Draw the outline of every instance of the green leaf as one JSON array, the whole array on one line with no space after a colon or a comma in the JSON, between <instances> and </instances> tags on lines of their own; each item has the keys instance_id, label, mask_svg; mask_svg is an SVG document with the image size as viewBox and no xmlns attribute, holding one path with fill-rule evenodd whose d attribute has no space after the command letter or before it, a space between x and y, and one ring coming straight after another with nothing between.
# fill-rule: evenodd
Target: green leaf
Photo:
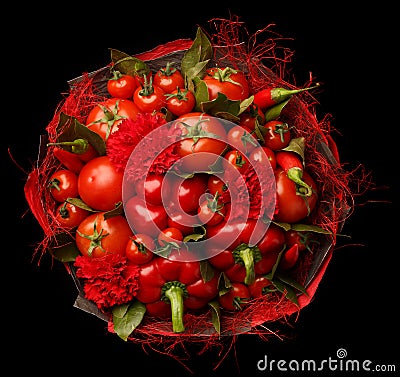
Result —
<instances>
[{"instance_id":1,"label":"green leaf","mask_svg":"<svg viewBox=\"0 0 400 377\"><path fill-rule=\"evenodd\" d=\"M273 280L275 281L271 281L271 282L278 290L279 291L285 295L285 297L295 304L297 307L298 305L298 301L297 296L294 290L290 286L279 280Z\"/></svg>"},{"instance_id":2,"label":"green leaf","mask_svg":"<svg viewBox=\"0 0 400 377\"><path fill-rule=\"evenodd\" d=\"M87 205L82 199L78 198L67 198L66 202L67 202L74 205L75 206L88 211L91 212L101 212L99 211L94 209Z\"/></svg>"},{"instance_id":3,"label":"green leaf","mask_svg":"<svg viewBox=\"0 0 400 377\"><path fill-rule=\"evenodd\" d=\"M296 153L297 154L300 156L304 165L304 160L305 142L305 138L303 137L300 137L296 138L292 138L290 141L288 146L282 149L282 150Z\"/></svg>"},{"instance_id":4,"label":"green leaf","mask_svg":"<svg viewBox=\"0 0 400 377\"><path fill-rule=\"evenodd\" d=\"M52 239L48 248L50 254L57 260L61 262L74 262L76 258L80 253L75 241L71 234L62 232L55 235L54 239Z\"/></svg>"},{"instance_id":5,"label":"green leaf","mask_svg":"<svg viewBox=\"0 0 400 377\"><path fill-rule=\"evenodd\" d=\"M86 126L80 123L75 117L67 115L61 111L59 120L56 131L59 136L57 138L57 142L73 141L80 138L85 139L91 144L98 153L101 156L106 154L106 146L104 141L100 135L92 131Z\"/></svg>"},{"instance_id":6,"label":"green leaf","mask_svg":"<svg viewBox=\"0 0 400 377\"><path fill-rule=\"evenodd\" d=\"M218 286L219 296L221 296L225 294L230 290L232 289L232 284L227 276L222 272L219 277L218 282Z\"/></svg>"},{"instance_id":7,"label":"green leaf","mask_svg":"<svg viewBox=\"0 0 400 377\"><path fill-rule=\"evenodd\" d=\"M198 233L187 235L183 238L183 242L198 241L205 238L206 232L206 228L203 226L198 226L197 228L196 226L196 231L198 231Z\"/></svg>"},{"instance_id":8,"label":"green leaf","mask_svg":"<svg viewBox=\"0 0 400 377\"><path fill-rule=\"evenodd\" d=\"M269 108L269 109L266 110L265 115L265 122L269 122L268 121L277 119L280 115L282 110L289 101L289 99L287 100Z\"/></svg>"},{"instance_id":9,"label":"green leaf","mask_svg":"<svg viewBox=\"0 0 400 377\"><path fill-rule=\"evenodd\" d=\"M253 95L248 98L240 102L240 109L238 114L236 115L240 115L242 113L253 103L254 99L254 95Z\"/></svg>"},{"instance_id":10,"label":"green leaf","mask_svg":"<svg viewBox=\"0 0 400 377\"><path fill-rule=\"evenodd\" d=\"M292 224L288 223L280 222L273 222L273 223L282 228L286 231L290 230L291 228L292 230Z\"/></svg>"},{"instance_id":11,"label":"green leaf","mask_svg":"<svg viewBox=\"0 0 400 377\"><path fill-rule=\"evenodd\" d=\"M203 281L206 282L210 281L214 276L214 270L210 263L206 260L202 260L201 262L200 260L200 270L202 278Z\"/></svg>"},{"instance_id":12,"label":"green leaf","mask_svg":"<svg viewBox=\"0 0 400 377\"><path fill-rule=\"evenodd\" d=\"M145 62L137 58L118 50L114 49L110 49L111 55L111 59L114 64L114 69L124 74L127 74L133 76L141 76L148 74L150 71L150 69Z\"/></svg>"},{"instance_id":13,"label":"green leaf","mask_svg":"<svg viewBox=\"0 0 400 377\"><path fill-rule=\"evenodd\" d=\"M332 232L330 232L320 227L315 225L303 224L292 224L291 227L291 229L298 231L309 232L313 232L323 234L332 234Z\"/></svg>"},{"instance_id":14,"label":"green leaf","mask_svg":"<svg viewBox=\"0 0 400 377\"><path fill-rule=\"evenodd\" d=\"M207 65L213 54L212 44L200 27L197 28L196 36L191 46L184 54L181 61L181 72L185 80L188 89L194 92L192 85L193 85L192 80L197 76L201 79L204 77L206 70Z\"/></svg>"},{"instance_id":15,"label":"green leaf","mask_svg":"<svg viewBox=\"0 0 400 377\"><path fill-rule=\"evenodd\" d=\"M122 202L118 202L115 207L115 208L104 213L104 219L106 220L115 216L122 215L124 212L124 210Z\"/></svg>"},{"instance_id":16,"label":"green leaf","mask_svg":"<svg viewBox=\"0 0 400 377\"><path fill-rule=\"evenodd\" d=\"M289 285L307 296L308 296L308 293L303 285L302 285L294 279L286 275L280 273L276 273L275 276L278 279L287 285Z\"/></svg>"},{"instance_id":17,"label":"green leaf","mask_svg":"<svg viewBox=\"0 0 400 377\"><path fill-rule=\"evenodd\" d=\"M218 116L221 114L229 114L230 117L238 119L238 115L240 111L240 100L231 100L223 93L219 92L216 98L210 101L204 102L201 103L201 111L211 115Z\"/></svg>"},{"instance_id":18,"label":"green leaf","mask_svg":"<svg viewBox=\"0 0 400 377\"><path fill-rule=\"evenodd\" d=\"M124 304L116 306L111 310L113 315L112 319L115 331L118 336L126 342L132 332L139 326L142 321L146 311L145 305L139 301L135 300L132 304Z\"/></svg>"},{"instance_id":19,"label":"green leaf","mask_svg":"<svg viewBox=\"0 0 400 377\"><path fill-rule=\"evenodd\" d=\"M275 276L275 273L278 267L284 252L286 247L286 245L284 245L284 246L280 252L279 253L276 261L271 271L266 275L265 276L268 280L273 281Z\"/></svg>"},{"instance_id":20,"label":"green leaf","mask_svg":"<svg viewBox=\"0 0 400 377\"><path fill-rule=\"evenodd\" d=\"M220 306L218 300L214 300L208 303L208 305L210 305L212 309L211 313L212 319L212 323L217 333L220 334L221 330L221 320L220 322L221 315Z\"/></svg>"}]
</instances>

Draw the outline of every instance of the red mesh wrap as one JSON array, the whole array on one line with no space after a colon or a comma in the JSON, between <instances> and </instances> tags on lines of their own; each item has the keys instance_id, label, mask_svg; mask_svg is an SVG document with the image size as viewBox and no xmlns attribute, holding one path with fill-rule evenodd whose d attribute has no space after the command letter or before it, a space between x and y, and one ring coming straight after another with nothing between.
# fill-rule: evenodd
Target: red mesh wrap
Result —
<instances>
[{"instance_id":1,"label":"red mesh wrap","mask_svg":"<svg viewBox=\"0 0 400 377\"><path fill-rule=\"evenodd\" d=\"M318 119L316 112L316 100L310 92L302 92L291 99L281 113L282 118L292 125L295 132L295 137L304 136L306 141L305 157L309 171L318 184L320 192L318 206L313 213L312 222L331 232L323 257L310 278L310 268L315 264L314 255L310 253L293 272L295 278L306 285L308 296L300 294L298 307L280 295L264 297L255 300L241 311L223 315L221 321L222 337L216 333L210 319L209 311L199 314L186 314L184 320L186 331L177 335L172 332L170 321L147 317L135 330L129 339L159 352L175 355L175 349L184 349L186 342L201 344L201 353L213 347L222 347L227 342L234 342L237 335L243 332L256 334L265 338L273 334L264 325L269 322L286 322L311 302L320 282L331 259L336 242L336 235L352 211L355 192L352 188L354 181L358 190L364 177L357 177L358 171L349 172L344 169L339 159L338 150L331 134L333 130L329 116ZM267 87L283 87L289 89L300 89L289 82L290 71L287 66L293 54L289 49L279 44L286 39L272 31L271 24L250 36L242 23L236 20L212 19L210 23L212 32L207 33L213 46L215 64L222 66L226 64L243 70L247 75L252 93ZM46 189L46 179L58 166L51 153L46 152L44 158L30 174L25 185L25 195L33 214L44 231L44 237L37 250L44 254L49 243L54 241L55 235L54 203ZM92 82L94 76L84 75L80 81L74 85L56 110L53 120L49 123L46 129L50 141L55 141L59 112L63 112L76 117L83 122L90 108L104 98L97 93ZM182 39L168 43L136 56L144 61L149 61L179 51L183 51L191 46L192 40ZM311 86L311 80L302 87ZM111 321L108 328L112 331Z\"/></svg>"}]
</instances>

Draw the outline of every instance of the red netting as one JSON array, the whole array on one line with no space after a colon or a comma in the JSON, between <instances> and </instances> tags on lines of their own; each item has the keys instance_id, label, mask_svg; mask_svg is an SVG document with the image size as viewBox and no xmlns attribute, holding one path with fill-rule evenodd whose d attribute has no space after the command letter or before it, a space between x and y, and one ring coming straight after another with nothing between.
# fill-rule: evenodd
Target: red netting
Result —
<instances>
[{"instance_id":1,"label":"red netting","mask_svg":"<svg viewBox=\"0 0 400 377\"><path fill-rule=\"evenodd\" d=\"M341 164L332 135L333 129L329 114L319 120L316 111L317 102L310 92L301 92L286 105L281 114L283 120L292 126L296 137L304 137L306 141L305 159L309 170L319 187L319 199L318 206L310 221L331 232L330 243L324 261L307 287L308 295L299 296L299 307L277 294L255 299L241 311L225 314L221 319L221 336L216 333L210 318L210 310L197 314L187 313L184 318L186 332L178 334L171 333L171 321L154 318L146 318L135 330L129 339L144 346L175 357L175 351L181 354L188 342L201 345L200 353L212 348L226 349L226 345L235 341L237 335L243 332L255 334L265 338L277 334L268 328L268 323L284 323L310 302L325 271L335 245L337 233L354 208L354 196L360 194L367 185L367 178L360 167L349 173ZM280 45L286 39L273 31L273 24L268 26L252 35L248 33L243 23L236 18L228 19L214 19L210 21L211 31L206 32L214 48L216 65L225 65L228 61L230 66L242 69L247 74L252 92L268 87L283 87L289 89L300 89L288 81L290 73L288 66L293 54L291 50ZM44 158L29 176L25 188L26 197L31 209L44 231L44 237L37 249L44 255L50 242L56 242L57 225L54 216L54 202L46 188L48 177L59 165L50 152L46 153ZM81 81L74 85L56 110L54 117L46 129L50 141L55 141L60 130L56 129L60 112L76 117L80 122L84 123L89 110L104 98L96 93L91 77L84 75ZM301 283L307 282L309 270L313 263L314 254L309 253L292 273L294 278ZM179 41L175 41L151 51L137 56L144 60L170 53L178 49ZM303 87L311 86L313 81L311 77ZM181 44L187 49L190 45L186 39Z\"/></svg>"}]
</instances>

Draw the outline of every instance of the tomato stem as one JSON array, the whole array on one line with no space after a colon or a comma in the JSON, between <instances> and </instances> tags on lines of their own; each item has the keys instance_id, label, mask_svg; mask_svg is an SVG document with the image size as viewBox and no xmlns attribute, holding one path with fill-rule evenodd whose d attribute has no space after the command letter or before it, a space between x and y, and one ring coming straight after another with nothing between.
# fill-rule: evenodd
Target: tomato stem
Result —
<instances>
[{"instance_id":1,"label":"tomato stem","mask_svg":"<svg viewBox=\"0 0 400 377\"><path fill-rule=\"evenodd\" d=\"M313 192L311 187L305 182L302 180L303 170L297 167L294 167L287 170L287 175L289 179L290 179L297 185L304 188L305 189L299 190L298 190L301 195L309 197L311 196Z\"/></svg>"}]
</instances>

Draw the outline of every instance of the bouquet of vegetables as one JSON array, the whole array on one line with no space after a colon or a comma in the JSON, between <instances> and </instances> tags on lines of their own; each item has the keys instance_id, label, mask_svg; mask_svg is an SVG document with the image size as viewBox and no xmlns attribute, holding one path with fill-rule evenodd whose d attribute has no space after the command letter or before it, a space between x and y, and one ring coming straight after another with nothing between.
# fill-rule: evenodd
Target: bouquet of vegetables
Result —
<instances>
[{"instance_id":1,"label":"bouquet of vegetables","mask_svg":"<svg viewBox=\"0 0 400 377\"><path fill-rule=\"evenodd\" d=\"M60 104L41 139L39 158L25 185L25 195L32 212L44 231L44 237L35 251L40 257L47 254L64 265L76 283L78 294L75 306L106 320L109 330L124 340L156 345L161 338L176 344L187 341L204 342L207 346L241 333L266 334L264 323L280 321L299 311L310 302L330 260L337 236L352 209L351 174L341 166L328 117L317 119L313 94L319 87L317 82L298 87L286 80L289 51L280 48L271 36L258 45L254 35L247 44L240 39L242 25L231 20L218 20L215 33L207 33L199 27L194 38L176 40L135 56L112 48L109 65L70 81L70 91Z\"/></svg>"}]
</instances>

